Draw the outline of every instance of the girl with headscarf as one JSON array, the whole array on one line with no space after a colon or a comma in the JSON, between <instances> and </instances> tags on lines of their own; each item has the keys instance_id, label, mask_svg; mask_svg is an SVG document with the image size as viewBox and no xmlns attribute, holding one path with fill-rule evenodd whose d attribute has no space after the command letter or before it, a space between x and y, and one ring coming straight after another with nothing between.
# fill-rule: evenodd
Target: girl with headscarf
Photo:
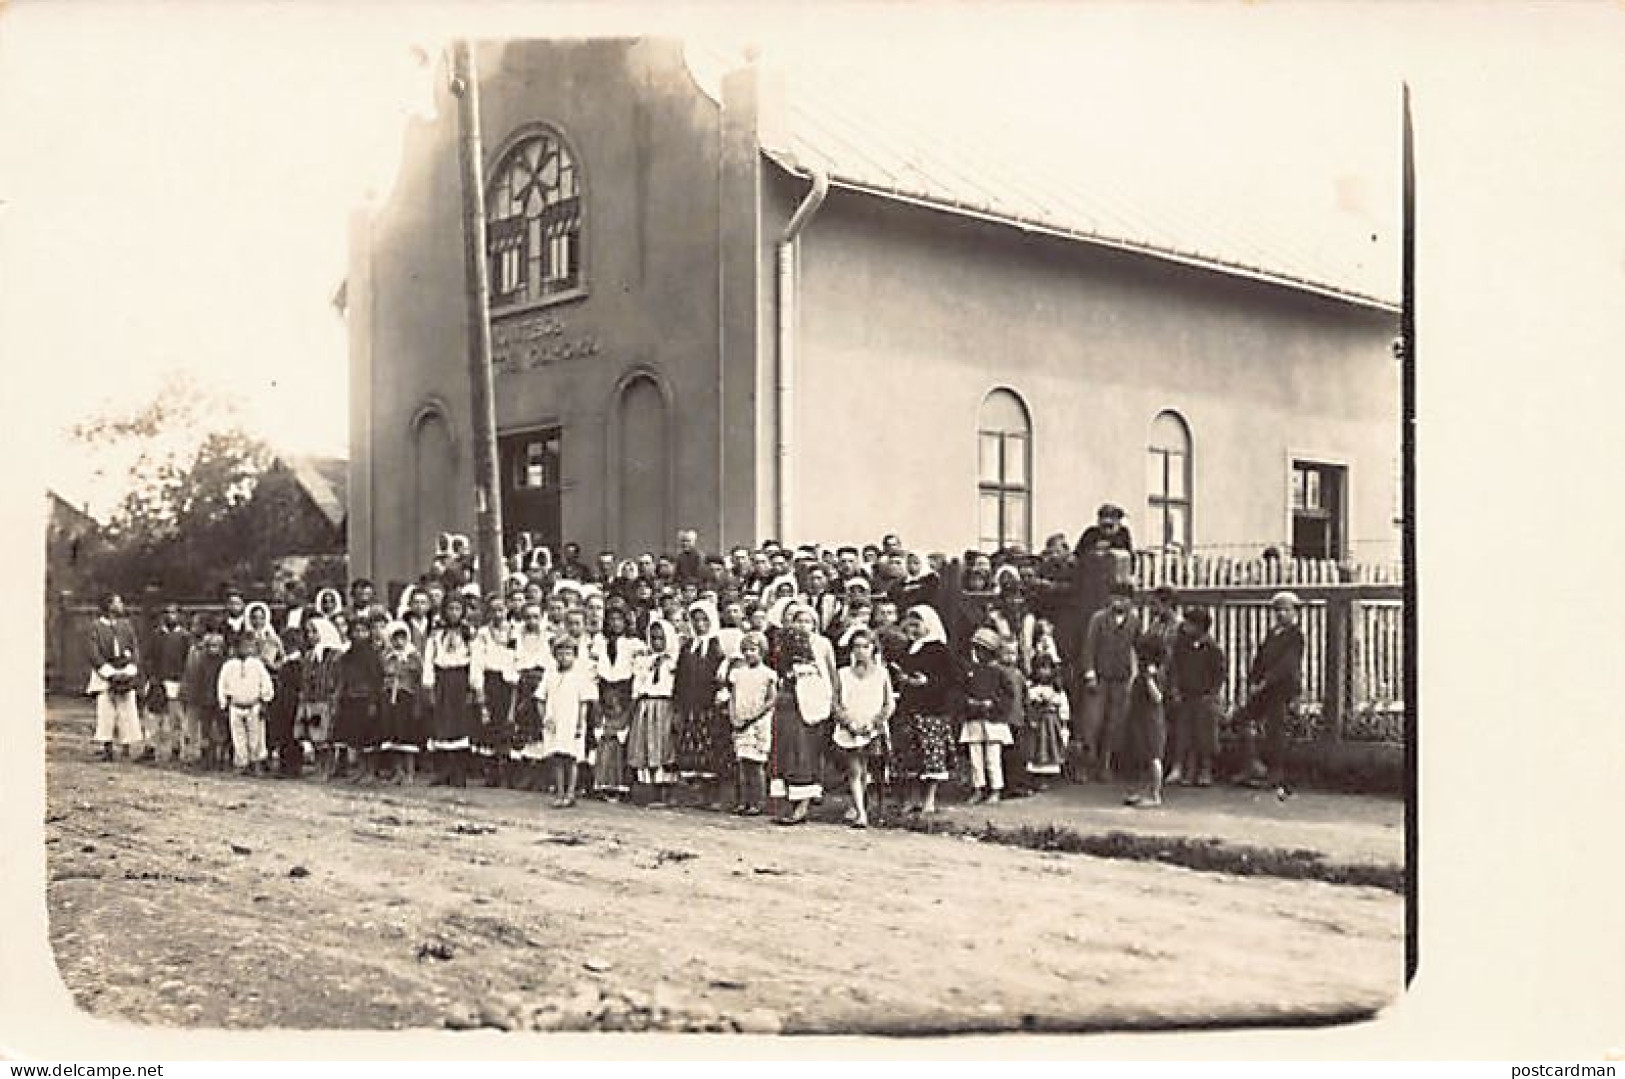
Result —
<instances>
[{"instance_id":1,"label":"girl with headscarf","mask_svg":"<svg viewBox=\"0 0 1625 1079\"><path fill-rule=\"evenodd\" d=\"M292 774L294 755L298 750L294 737L295 716L297 711L300 669L297 662L289 663L289 648L273 626L270 608L265 602L255 601L246 605L243 631L254 643L254 652L272 678L275 695L263 711L266 743L271 754L279 761L281 774Z\"/></svg>"},{"instance_id":2,"label":"girl with headscarf","mask_svg":"<svg viewBox=\"0 0 1625 1079\"><path fill-rule=\"evenodd\" d=\"M629 792L626 774L626 749L632 716L634 659L645 645L631 634L624 607L617 603L605 610L603 632L592 638L593 659L599 682L599 709L593 781L593 788L609 801L618 801Z\"/></svg>"},{"instance_id":3,"label":"girl with headscarf","mask_svg":"<svg viewBox=\"0 0 1625 1079\"><path fill-rule=\"evenodd\" d=\"M809 606L793 600L779 610L782 627L774 651L774 667L779 679L774 718L771 769L771 794L786 799L789 811L777 818L780 824L795 825L805 822L811 800L823 797L821 775L829 721L837 700L837 675L833 650L829 640L816 631L816 612Z\"/></svg>"},{"instance_id":4,"label":"girl with headscarf","mask_svg":"<svg viewBox=\"0 0 1625 1079\"><path fill-rule=\"evenodd\" d=\"M461 596L452 594L445 597L440 624L430 635L424 658L424 683L432 700L432 711L429 717L427 747L446 766L434 781L436 785L466 786L466 771L473 737L476 732L475 689L483 683L483 671L476 666L472 645L473 631L465 619L465 604Z\"/></svg>"},{"instance_id":5,"label":"girl with headscarf","mask_svg":"<svg viewBox=\"0 0 1625 1079\"><path fill-rule=\"evenodd\" d=\"M673 705L679 775L686 780L698 780L707 809L721 811L720 780L729 773L732 760L731 725L727 717L723 668L726 661L718 634L719 620L716 608L706 601L695 601L686 610L691 632L689 639L682 644L675 671Z\"/></svg>"},{"instance_id":6,"label":"girl with headscarf","mask_svg":"<svg viewBox=\"0 0 1625 1079\"><path fill-rule=\"evenodd\" d=\"M994 578L997 590L997 598L988 611L987 622L1001 638L1016 641L1020 669L1024 674L1030 671L1037 620L1029 602L1026 588L1022 581L1020 569L1008 564L998 568Z\"/></svg>"},{"instance_id":7,"label":"girl with headscarf","mask_svg":"<svg viewBox=\"0 0 1625 1079\"><path fill-rule=\"evenodd\" d=\"M672 700L677 656L678 638L674 628L662 619L654 618L649 625L645 648L633 657L633 689L634 709L627 742L626 763L635 773L638 782L654 789L649 807L665 806L670 786L676 779L676 750L673 734Z\"/></svg>"},{"instance_id":8,"label":"girl with headscarf","mask_svg":"<svg viewBox=\"0 0 1625 1079\"><path fill-rule=\"evenodd\" d=\"M909 609L903 624L911 639L909 651L900 659L899 714L901 718L894 742L897 759L893 774L907 784L919 783L923 788L923 799L917 803L910 797L910 808L928 814L935 813L938 785L949 778L949 753L956 722L963 709L963 668L949 648L940 617L934 607L919 605Z\"/></svg>"}]
</instances>

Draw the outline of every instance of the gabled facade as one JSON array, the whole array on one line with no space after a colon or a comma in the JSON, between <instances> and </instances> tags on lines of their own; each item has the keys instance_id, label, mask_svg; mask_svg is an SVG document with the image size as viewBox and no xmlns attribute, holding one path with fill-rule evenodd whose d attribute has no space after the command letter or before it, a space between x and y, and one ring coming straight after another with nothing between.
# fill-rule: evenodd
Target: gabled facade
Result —
<instances>
[{"instance_id":1,"label":"gabled facade","mask_svg":"<svg viewBox=\"0 0 1625 1079\"><path fill-rule=\"evenodd\" d=\"M1392 305L1331 286L1077 232L946 197L930 186L885 186L840 152L813 153L805 105L791 110L773 79L744 65L709 92L695 81L678 42L645 39L506 43L479 49L497 414L506 529L630 553L668 547L678 526L698 528L708 549L761 540L863 542L893 530L918 549L1039 543L1052 530L1075 536L1103 499L1126 506L1139 542L1390 558L1397 541L1398 370L1389 349L1398 324ZM352 573L401 581L422 569L439 531L474 531L455 104L442 84L437 117L410 129L395 191L353 221L346 298L351 337L352 416L349 543Z\"/></svg>"}]
</instances>

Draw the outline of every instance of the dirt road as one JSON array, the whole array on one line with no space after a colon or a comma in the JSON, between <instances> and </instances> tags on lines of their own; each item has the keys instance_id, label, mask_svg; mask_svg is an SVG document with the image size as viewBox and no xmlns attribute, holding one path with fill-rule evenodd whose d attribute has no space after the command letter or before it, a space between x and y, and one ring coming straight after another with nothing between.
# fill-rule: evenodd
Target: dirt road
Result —
<instances>
[{"instance_id":1,"label":"dirt road","mask_svg":"<svg viewBox=\"0 0 1625 1079\"><path fill-rule=\"evenodd\" d=\"M364 788L229 777L88 760L88 710L53 706L48 731L48 847L51 938L63 977L79 1005L96 1014L178 1026L334 1028L675 1029L809 1032L1103 1026L1192 1021L1333 1017L1379 1009L1400 991L1403 942L1403 897L1377 888L1227 875L1068 854L1046 854L946 837L815 824L796 829L687 810L649 810L594 804L552 811L540 795L493 789Z\"/></svg>"}]
</instances>

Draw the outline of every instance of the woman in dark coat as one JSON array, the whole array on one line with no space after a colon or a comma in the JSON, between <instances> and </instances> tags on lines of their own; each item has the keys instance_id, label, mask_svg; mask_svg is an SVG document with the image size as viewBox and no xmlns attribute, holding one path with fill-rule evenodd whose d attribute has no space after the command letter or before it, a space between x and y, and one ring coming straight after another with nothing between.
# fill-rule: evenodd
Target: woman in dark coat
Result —
<instances>
[{"instance_id":1,"label":"woman in dark coat","mask_svg":"<svg viewBox=\"0 0 1625 1079\"><path fill-rule=\"evenodd\" d=\"M912 639L909 652L899 660L899 702L894 776L906 784L921 783L924 799L917 804L910 798L910 808L928 814L937 812L936 797L939 784L950 777L950 751L964 702L964 669L949 647L939 614L931 606L920 605L908 610L903 626Z\"/></svg>"},{"instance_id":2,"label":"woman in dark coat","mask_svg":"<svg viewBox=\"0 0 1625 1079\"><path fill-rule=\"evenodd\" d=\"M692 633L682 644L675 668L672 698L678 770L681 777L701 782L707 808L721 810L721 782L730 772L733 757L731 731L725 704L715 699L723 684L721 671L725 658L717 632L719 620L715 608L705 602L690 603L687 612Z\"/></svg>"}]
</instances>

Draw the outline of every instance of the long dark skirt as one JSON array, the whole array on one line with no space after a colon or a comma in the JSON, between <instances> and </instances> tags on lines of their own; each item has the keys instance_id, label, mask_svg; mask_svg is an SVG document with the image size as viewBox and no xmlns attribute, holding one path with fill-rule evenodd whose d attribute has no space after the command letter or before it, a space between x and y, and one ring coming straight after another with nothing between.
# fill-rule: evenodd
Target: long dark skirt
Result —
<instances>
[{"instance_id":1,"label":"long dark skirt","mask_svg":"<svg viewBox=\"0 0 1625 1079\"><path fill-rule=\"evenodd\" d=\"M339 698L334 727L333 742L355 749L375 749L381 741L382 725L379 720L377 702L369 695L346 695Z\"/></svg>"},{"instance_id":2,"label":"long dark skirt","mask_svg":"<svg viewBox=\"0 0 1625 1079\"><path fill-rule=\"evenodd\" d=\"M627 762L626 741L631 723L631 682L600 682L601 737L597 740L594 762L593 785L596 790L620 794L627 790Z\"/></svg>"},{"instance_id":3,"label":"long dark skirt","mask_svg":"<svg viewBox=\"0 0 1625 1079\"><path fill-rule=\"evenodd\" d=\"M773 740L770 764L771 792L775 797L787 797L794 801L822 797L823 791L821 776L826 747L829 743L828 721L810 725L802 721L793 688L780 688L773 714Z\"/></svg>"},{"instance_id":4,"label":"long dark skirt","mask_svg":"<svg viewBox=\"0 0 1625 1079\"><path fill-rule=\"evenodd\" d=\"M697 709L675 711L674 720L678 771L682 777L708 780L729 775L733 758L731 726L725 706L711 704Z\"/></svg>"},{"instance_id":5,"label":"long dark skirt","mask_svg":"<svg viewBox=\"0 0 1625 1079\"><path fill-rule=\"evenodd\" d=\"M284 666L273 678L274 696L266 711L266 742L269 747L278 747L288 745L294 741L295 721L300 695L300 666L296 663Z\"/></svg>"},{"instance_id":6,"label":"long dark skirt","mask_svg":"<svg viewBox=\"0 0 1625 1079\"><path fill-rule=\"evenodd\" d=\"M949 778L952 728L947 718L939 715L909 714L892 723L893 749L894 756L890 770L895 781L942 780Z\"/></svg>"},{"instance_id":7,"label":"long dark skirt","mask_svg":"<svg viewBox=\"0 0 1625 1079\"><path fill-rule=\"evenodd\" d=\"M467 667L442 667L435 670L434 705L428 732L428 748L432 750L454 750L470 748L477 731L477 717L471 701L469 672Z\"/></svg>"},{"instance_id":8,"label":"long dark skirt","mask_svg":"<svg viewBox=\"0 0 1625 1079\"><path fill-rule=\"evenodd\" d=\"M486 671L484 678L484 720L475 743L481 752L496 756L506 757L514 746L513 738L512 705L515 687L511 687L498 671Z\"/></svg>"},{"instance_id":9,"label":"long dark skirt","mask_svg":"<svg viewBox=\"0 0 1625 1079\"><path fill-rule=\"evenodd\" d=\"M512 703L513 727L512 741L516 748L541 742L543 737L541 710L535 696L536 691L544 677L545 672L539 668L520 670L517 684L513 691Z\"/></svg>"},{"instance_id":10,"label":"long dark skirt","mask_svg":"<svg viewBox=\"0 0 1625 1079\"><path fill-rule=\"evenodd\" d=\"M401 692L392 702L386 698L381 708L382 718L380 726L381 743L392 749L411 752L422 750L425 740L424 725L416 694Z\"/></svg>"}]
</instances>

